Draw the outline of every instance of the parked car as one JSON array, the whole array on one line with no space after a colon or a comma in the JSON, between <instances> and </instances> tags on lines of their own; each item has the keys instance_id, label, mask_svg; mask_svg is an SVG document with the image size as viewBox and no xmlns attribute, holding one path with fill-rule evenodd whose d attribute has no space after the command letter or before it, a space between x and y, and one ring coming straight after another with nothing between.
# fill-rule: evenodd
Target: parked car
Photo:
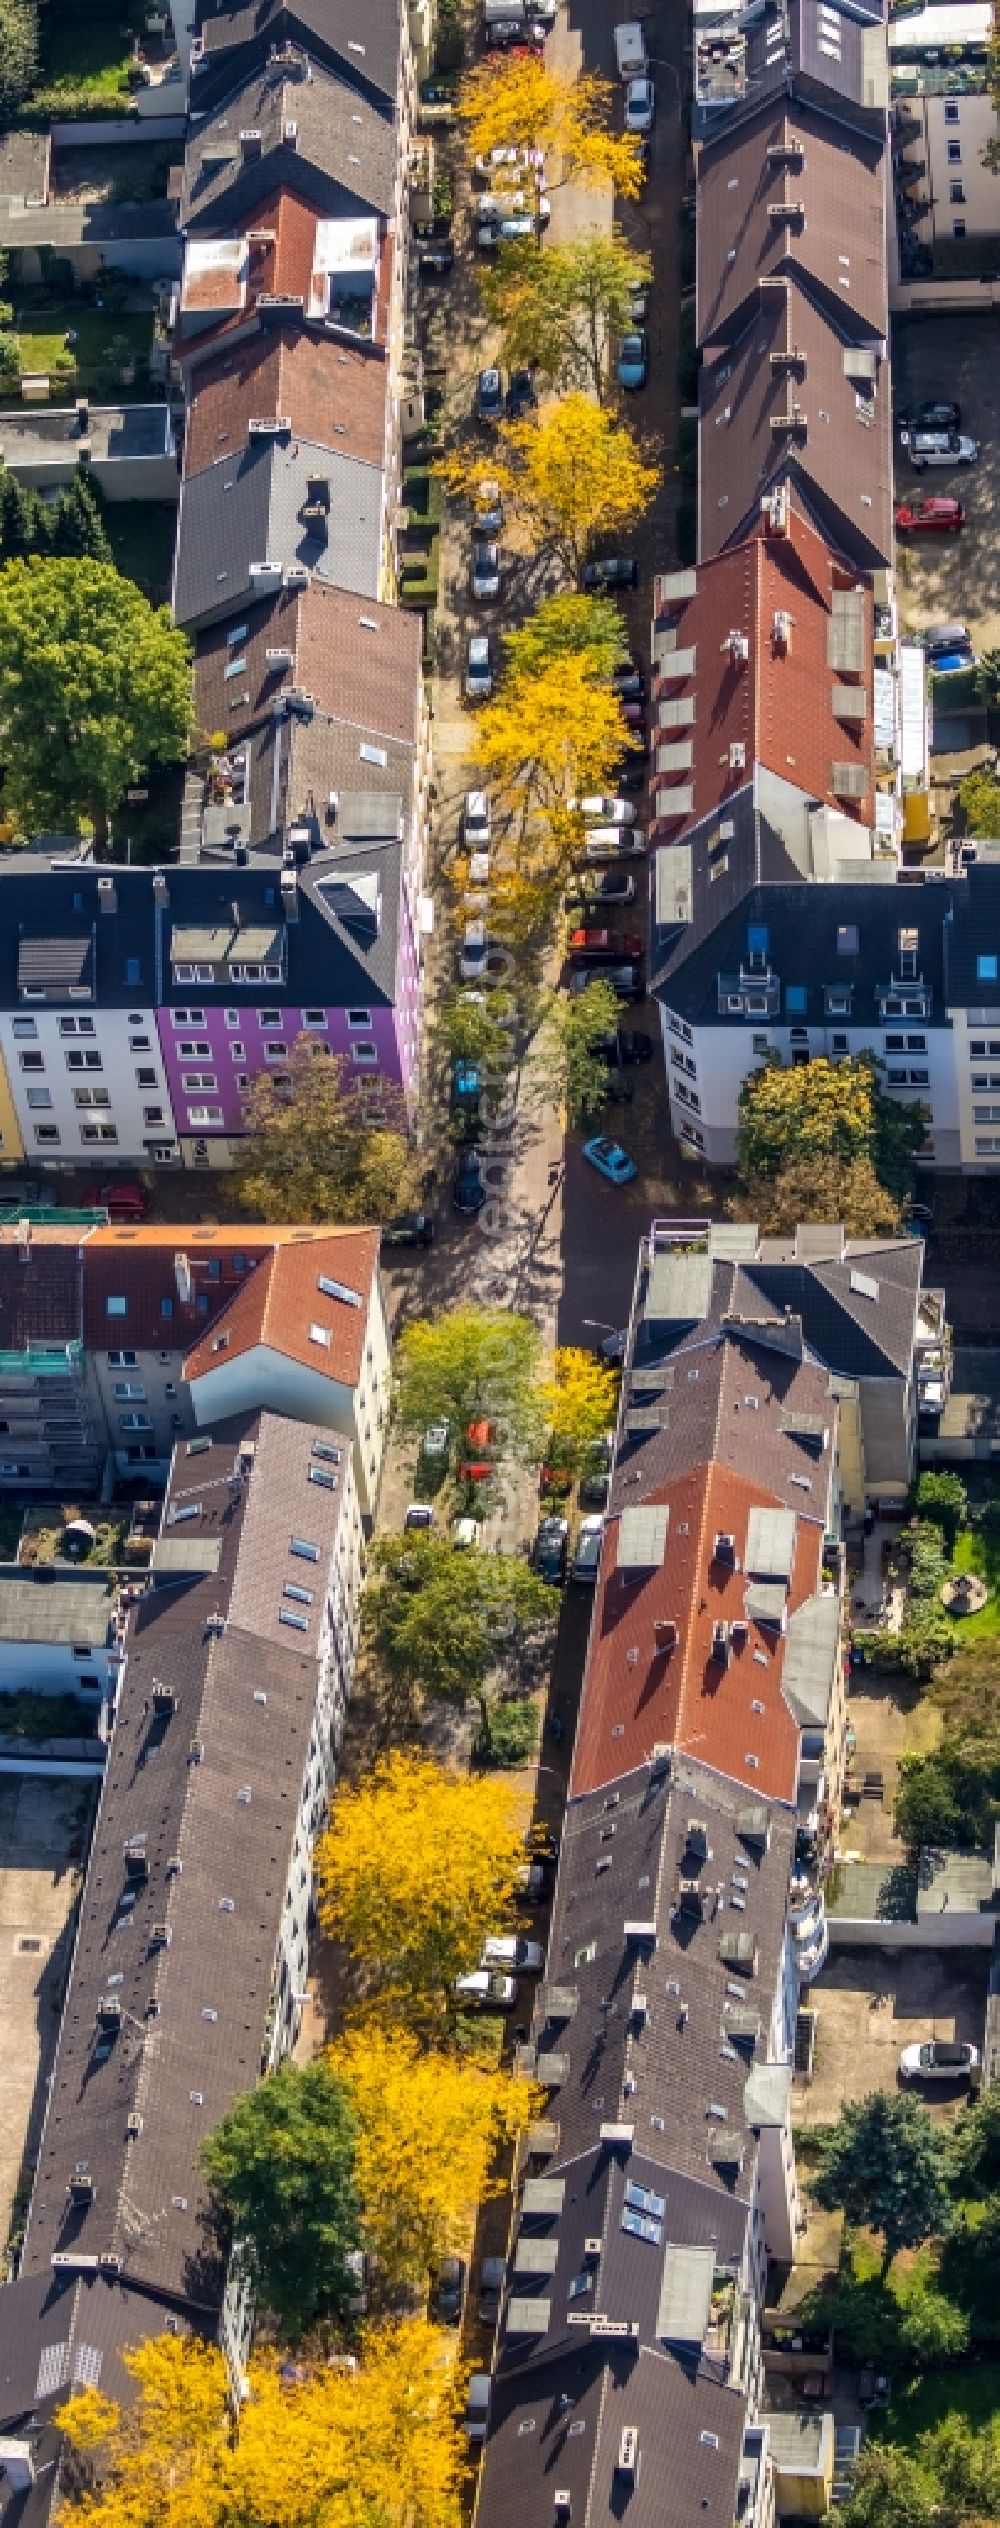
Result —
<instances>
[{"instance_id":1,"label":"parked car","mask_svg":"<svg viewBox=\"0 0 1000 2528\"><path fill-rule=\"evenodd\" d=\"M610 856L640 856L646 852L647 838L645 829L635 825L625 826L602 826L591 829L585 837L584 849L587 860L598 860Z\"/></svg>"},{"instance_id":2,"label":"parked car","mask_svg":"<svg viewBox=\"0 0 1000 2528\"><path fill-rule=\"evenodd\" d=\"M519 421L530 410L536 407L538 399L531 370L525 366L513 371L508 385L506 397L506 418L511 421Z\"/></svg>"},{"instance_id":3,"label":"parked car","mask_svg":"<svg viewBox=\"0 0 1000 2528\"><path fill-rule=\"evenodd\" d=\"M969 2077L980 2065L980 2050L969 2042L952 2043L939 2040L911 2044L902 2050L898 2068L902 2080L939 2080L954 2081Z\"/></svg>"},{"instance_id":4,"label":"parked car","mask_svg":"<svg viewBox=\"0 0 1000 2528\"><path fill-rule=\"evenodd\" d=\"M613 796L593 795L578 798L574 796L567 801L567 809L580 814L589 822L605 824L630 824L634 822L635 808L629 801Z\"/></svg>"},{"instance_id":5,"label":"parked car","mask_svg":"<svg viewBox=\"0 0 1000 2528\"><path fill-rule=\"evenodd\" d=\"M646 681L643 671L633 662L629 661L621 665L613 671L612 680L613 690L624 700L643 700L646 690Z\"/></svg>"},{"instance_id":6,"label":"parked car","mask_svg":"<svg viewBox=\"0 0 1000 2528\"><path fill-rule=\"evenodd\" d=\"M614 962L619 959L641 957L644 944L641 935L629 934L619 938L604 926L584 925L571 933L569 941L569 955L574 961L585 960L592 962Z\"/></svg>"},{"instance_id":7,"label":"parked car","mask_svg":"<svg viewBox=\"0 0 1000 2528\"><path fill-rule=\"evenodd\" d=\"M426 1427L421 1440L421 1454L430 1462L446 1460L449 1454L450 1442L450 1424L447 1419L443 1419Z\"/></svg>"},{"instance_id":8,"label":"parked car","mask_svg":"<svg viewBox=\"0 0 1000 2528\"><path fill-rule=\"evenodd\" d=\"M918 471L930 466L939 467L974 464L979 460L979 444L970 437L947 430L902 432L901 440L908 453L911 464Z\"/></svg>"},{"instance_id":9,"label":"parked car","mask_svg":"<svg viewBox=\"0 0 1000 2528\"><path fill-rule=\"evenodd\" d=\"M0 1177L0 1211L19 1211L41 1206L44 1200L43 1189L40 1181L28 1178Z\"/></svg>"},{"instance_id":10,"label":"parked car","mask_svg":"<svg viewBox=\"0 0 1000 2528\"><path fill-rule=\"evenodd\" d=\"M923 402L912 417L912 426L921 429L938 429L959 430L961 425L961 407L957 401L945 400L931 400Z\"/></svg>"},{"instance_id":11,"label":"parked car","mask_svg":"<svg viewBox=\"0 0 1000 2528\"><path fill-rule=\"evenodd\" d=\"M477 1112L480 1100L481 1082L479 1067L475 1062L456 1056L452 1060L451 1079L451 1101L454 1109Z\"/></svg>"},{"instance_id":12,"label":"parked car","mask_svg":"<svg viewBox=\"0 0 1000 2528\"><path fill-rule=\"evenodd\" d=\"M974 654L964 649L936 652L928 662L935 676L947 675L965 671L979 663Z\"/></svg>"},{"instance_id":13,"label":"parked car","mask_svg":"<svg viewBox=\"0 0 1000 2528\"><path fill-rule=\"evenodd\" d=\"M489 635L470 635L467 648L465 679L465 694L467 699L475 701L487 700L492 696L494 680L491 642Z\"/></svg>"},{"instance_id":14,"label":"parked car","mask_svg":"<svg viewBox=\"0 0 1000 2528\"><path fill-rule=\"evenodd\" d=\"M492 2388L491 2376L484 2371L471 2374L468 2385L465 2413L463 2417L463 2428L470 2443L478 2444L484 2442L487 2434Z\"/></svg>"},{"instance_id":15,"label":"parked car","mask_svg":"<svg viewBox=\"0 0 1000 2528\"><path fill-rule=\"evenodd\" d=\"M496 252L499 244L500 229L498 215L480 212L474 219L473 228L473 240L476 250L481 253Z\"/></svg>"},{"instance_id":16,"label":"parked car","mask_svg":"<svg viewBox=\"0 0 1000 2528\"><path fill-rule=\"evenodd\" d=\"M545 1961L545 1951L541 1943L518 1934L505 1935L491 1935L484 1941L480 1963L485 1967L500 1967L509 1971L542 1972Z\"/></svg>"},{"instance_id":17,"label":"parked car","mask_svg":"<svg viewBox=\"0 0 1000 2528\"><path fill-rule=\"evenodd\" d=\"M645 995L642 968L637 964L630 962L626 964L604 966L600 968L601 979L609 983L618 998L624 1001L641 1000ZM595 970L593 966L581 965L571 969L568 986L571 996L575 997L585 990L593 979Z\"/></svg>"},{"instance_id":18,"label":"parked car","mask_svg":"<svg viewBox=\"0 0 1000 2528\"><path fill-rule=\"evenodd\" d=\"M422 279L439 280L449 276L454 264L454 248L450 240L442 240L424 246L419 253L419 274Z\"/></svg>"},{"instance_id":19,"label":"parked car","mask_svg":"<svg viewBox=\"0 0 1000 2528\"><path fill-rule=\"evenodd\" d=\"M473 501L473 522L476 533L494 537L499 536L504 520L503 504L499 485L494 478L484 478L476 485Z\"/></svg>"},{"instance_id":20,"label":"parked car","mask_svg":"<svg viewBox=\"0 0 1000 2528\"><path fill-rule=\"evenodd\" d=\"M500 547L495 541L477 536L473 539L473 552L470 573L470 591L475 602L493 601L499 598L501 587Z\"/></svg>"},{"instance_id":21,"label":"parked car","mask_svg":"<svg viewBox=\"0 0 1000 2528\"><path fill-rule=\"evenodd\" d=\"M411 1503L406 1510L403 1523L404 1531L415 1530L430 1530L436 1523L436 1512L433 1504Z\"/></svg>"},{"instance_id":22,"label":"parked car","mask_svg":"<svg viewBox=\"0 0 1000 2528\"><path fill-rule=\"evenodd\" d=\"M635 1085L630 1073L618 1065L608 1069L604 1094L605 1102L614 1105L634 1103Z\"/></svg>"},{"instance_id":23,"label":"parked car","mask_svg":"<svg viewBox=\"0 0 1000 2528\"><path fill-rule=\"evenodd\" d=\"M501 420L503 412L503 391L501 374L498 368L492 367L479 372L475 403L476 417L481 423L490 424Z\"/></svg>"},{"instance_id":24,"label":"parked car","mask_svg":"<svg viewBox=\"0 0 1000 2528\"><path fill-rule=\"evenodd\" d=\"M641 745L635 748L619 766L614 777L618 791L634 794L643 792L647 786L649 749L648 740L644 735Z\"/></svg>"},{"instance_id":25,"label":"parked car","mask_svg":"<svg viewBox=\"0 0 1000 2528\"><path fill-rule=\"evenodd\" d=\"M487 1197L483 1171L484 1164L481 1153L474 1147L463 1152L455 1172L452 1191L454 1205L463 1215L474 1216L482 1209Z\"/></svg>"},{"instance_id":26,"label":"parked car","mask_svg":"<svg viewBox=\"0 0 1000 2528\"><path fill-rule=\"evenodd\" d=\"M630 731L644 731L646 718L646 704L644 695L620 695L622 715Z\"/></svg>"},{"instance_id":27,"label":"parked car","mask_svg":"<svg viewBox=\"0 0 1000 2528\"><path fill-rule=\"evenodd\" d=\"M456 1997L465 2003L505 2010L512 2008L517 2000L517 1983L513 1976L496 1970L480 1968L457 1978L453 1988Z\"/></svg>"},{"instance_id":28,"label":"parked car","mask_svg":"<svg viewBox=\"0 0 1000 2528\"><path fill-rule=\"evenodd\" d=\"M550 1584L558 1586L564 1582L566 1573L569 1527L567 1518L551 1515L540 1520L534 1541L533 1558L537 1575Z\"/></svg>"},{"instance_id":29,"label":"parked car","mask_svg":"<svg viewBox=\"0 0 1000 2528\"><path fill-rule=\"evenodd\" d=\"M623 337L620 345L617 366L617 376L620 387L626 391L638 391L646 386L648 377L648 340L645 331L639 330Z\"/></svg>"},{"instance_id":30,"label":"parked car","mask_svg":"<svg viewBox=\"0 0 1000 2528\"><path fill-rule=\"evenodd\" d=\"M625 127L627 132L643 135L651 132L655 114L655 90L653 81L647 76L632 78L627 85L625 93Z\"/></svg>"},{"instance_id":31,"label":"parked car","mask_svg":"<svg viewBox=\"0 0 1000 2528\"><path fill-rule=\"evenodd\" d=\"M950 534L959 532L966 524L966 512L958 499L950 496L933 496L925 499L914 497L898 504L895 513L895 526L897 534L920 533Z\"/></svg>"},{"instance_id":32,"label":"parked car","mask_svg":"<svg viewBox=\"0 0 1000 2528\"><path fill-rule=\"evenodd\" d=\"M480 790L470 790L465 795L462 813L462 825L463 839L470 852L489 848L491 829L491 815L488 794Z\"/></svg>"},{"instance_id":33,"label":"parked car","mask_svg":"<svg viewBox=\"0 0 1000 2528\"><path fill-rule=\"evenodd\" d=\"M581 578L585 592L617 587L633 589L638 586L638 565L636 560L621 556L609 556L586 563Z\"/></svg>"},{"instance_id":34,"label":"parked car","mask_svg":"<svg viewBox=\"0 0 1000 2528\"><path fill-rule=\"evenodd\" d=\"M144 1187L130 1180L114 1180L101 1186L99 1190L99 1201L107 1209L112 1220L142 1220L148 1215L150 1208L150 1196Z\"/></svg>"},{"instance_id":35,"label":"parked car","mask_svg":"<svg viewBox=\"0 0 1000 2528\"><path fill-rule=\"evenodd\" d=\"M578 1534L571 1567L571 1577L574 1582L590 1585L596 1584L601 1555L605 1522L604 1516L599 1512L583 1518Z\"/></svg>"},{"instance_id":36,"label":"parked car","mask_svg":"<svg viewBox=\"0 0 1000 2528\"><path fill-rule=\"evenodd\" d=\"M636 327L644 327L647 321L651 286L649 281L633 283L629 292L630 309L632 322Z\"/></svg>"},{"instance_id":37,"label":"parked car","mask_svg":"<svg viewBox=\"0 0 1000 2528\"><path fill-rule=\"evenodd\" d=\"M468 2267L463 2259L455 2255L445 2255L431 2276L428 2304L428 2317L435 2323L456 2326L460 2325L464 2311L468 2282Z\"/></svg>"},{"instance_id":38,"label":"parked car","mask_svg":"<svg viewBox=\"0 0 1000 2528\"><path fill-rule=\"evenodd\" d=\"M485 971L488 959L489 947L486 925L484 920L477 918L468 921L465 926L459 960L459 971L463 981L472 982L479 981Z\"/></svg>"},{"instance_id":39,"label":"parked car","mask_svg":"<svg viewBox=\"0 0 1000 2528\"><path fill-rule=\"evenodd\" d=\"M946 623L929 626L920 636L928 660L933 660L939 652L949 652L955 650L971 652L972 642L967 627L959 623Z\"/></svg>"},{"instance_id":40,"label":"parked car","mask_svg":"<svg viewBox=\"0 0 1000 2528\"><path fill-rule=\"evenodd\" d=\"M431 1216L422 1211L409 1211L394 1216L384 1227L381 1234L381 1243L391 1248L428 1247L432 1244L434 1235L434 1222Z\"/></svg>"},{"instance_id":41,"label":"parked car","mask_svg":"<svg viewBox=\"0 0 1000 2528\"><path fill-rule=\"evenodd\" d=\"M457 1550L477 1550L481 1542L482 1530L480 1521L469 1515L459 1515L453 1519L450 1532L453 1547Z\"/></svg>"},{"instance_id":42,"label":"parked car","mask_svg":"<svg viewBox=\"0 0 1000 2528\"><path fill-rule=\"evenodd\" d=\"M484 2326L491 2328L496 2326L498 2318L506 2276L506 2259L501 2256L484 2257L481 2265L478 2301L478 2313L480 2321Z\"/></svg>"},{"instance_id":43,"label":"parked car","mask_svg":"<svg viewBox=\"0 0 1000 2528\"><path fill-rule=\"evenodd\" d=\"M583 1157L598 1172L614 1185L621 1186L635 1178L638 1172L636 1164L622 1146L602 1136L596 1136L583 1145Z\"/></svg>"},{"instance_id":44,"label":"parked car","mask_svg":"<svg viewBox=\"0 0 1000 2528\"><path fill-rule=\"evenodd\" d=\"M631 871L614 868L583 871L566 895L567 907L577 905L602 909L608 905L633 901L635 894L635 878Z\"/></svg>"}]
</instances>

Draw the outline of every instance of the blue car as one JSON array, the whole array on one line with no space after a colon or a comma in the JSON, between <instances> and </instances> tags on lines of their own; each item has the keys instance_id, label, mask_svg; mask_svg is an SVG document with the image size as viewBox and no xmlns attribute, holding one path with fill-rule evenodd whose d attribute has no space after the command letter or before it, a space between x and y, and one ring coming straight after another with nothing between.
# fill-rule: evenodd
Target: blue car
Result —
<instances>
[{"instance_id":1,"label":"blue car","mask_svg":"<svg viewBox=\"0 0 1000 2528\"><path fill-rule=\"evenodd\" d=\"M456 1056L453 1061L452 1078L452 1092L454 1103L459 1106L464 1105L478 1106L480 1091L480 1075L478 1065Z\"/></svg>"},{"instance_id":2,"label":"blue car","mask_svg":"<svg viewBox=\"0 0 1000 2528\"><path fill-rule=\"evenodd\" d=\"M620 1145L598 1135L583 1145L583 1157L613 1185L623 1185L635 1178L638 1172L636 1164Z\"/></svg>"},{"instance_id":3,"label":"blue car","mask_svg":"<svg viewBox=\"0 0 1000 2528\"><path fill-rule=\"evenodd\" d=\"M624 390L639 390L646 385L648 373L648 346L646 333L640 330L623 337L620 347L617 368L618 383Z\"/></svg>"},{"instance_id":4,"label":"blue car","mask_svg":"<svg viewBox=\"0 0 1000 2528\"><path fill-rule=\"evenodd\" d=\"M952 650L930 656L928 663L935 676L960 672L971 667L977 663L971 652Z\"/></svg>"},{"instance_id":5,"label":"blue car","mask_svg":"<svg viewBox=\"0 0 1000 2528\"><path fill-rule=\"evenodd\" d=\"M467 1216L474 1216L482 1209L487 1199L487 1192L483 1171L484 1164L481 1152L471 1147L463 1153L453 1180L453 1202L458 1211Z\"/></svg>"}]
</instances>

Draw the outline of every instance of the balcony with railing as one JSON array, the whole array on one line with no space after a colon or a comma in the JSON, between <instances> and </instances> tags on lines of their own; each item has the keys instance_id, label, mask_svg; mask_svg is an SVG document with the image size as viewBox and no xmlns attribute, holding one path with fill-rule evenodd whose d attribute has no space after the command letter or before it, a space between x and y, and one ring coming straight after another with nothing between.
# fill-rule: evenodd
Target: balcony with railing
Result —
<instances>
[{"instance_id":1,"label":"balcony with railing","mask_svg":"<svg viewBox=\"0 0 1000 2528\"><path fill-rule=\"evenodd\" d=\"M804 1877L793 1877L790 1887L787 1920L793 1939L797 1967L801 1980L808 1983L819 1973L827 1957L829 1946L829 1929L822 1890Z\"/></svg>"}]
</instances>

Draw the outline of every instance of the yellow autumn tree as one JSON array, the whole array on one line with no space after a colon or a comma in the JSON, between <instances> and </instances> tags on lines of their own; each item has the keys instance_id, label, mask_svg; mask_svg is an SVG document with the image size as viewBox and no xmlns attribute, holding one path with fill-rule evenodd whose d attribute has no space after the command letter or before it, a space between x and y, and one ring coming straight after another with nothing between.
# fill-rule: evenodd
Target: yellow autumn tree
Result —
<instances>
[{"instance_id":1,"label":"yellow autumn tree","mask_svg":"<svg viewBox=\"0 0 1000 2528\"><path fill-rule=\"evenodd\" d=\"M100 2528L229 2528L238 2520L282 2528L353 2528L377 2519L384 2528L458 2528L464 2445L455 2420L455 2377L444 2332L417 2320L380 2329L366 2338L360 2363L286 2364L261 2356L250 2363L249 2390L234 2430L225 2364L218 2350L165 2334L122 2356L138 2390L135 2401L121 2410L89 2388L62 2408L59 2423L78 2458L82 2487L65 2505L63 2517Z\"/></svg>"},{"instance_id":2,"label":"yellow autumn tree","mask_svg":"<svg viewBox=\"0 0 1000 2528\"><path fill-rule=\"evenodd\" d=\"M468 2237L478 2201L504 2190L510 2173L499 2152L536 2114L540 2095L531 2085L484 2061L422 2047L410 2030L368 2025L343 2037L327 2055L330 2067L347 2088L358 2120L357 2175L363 2205L365 2233L391 2282L419 2279L445 2253L461 2246Z\"/></svg>"},{"instance_id":3,"label":"yellow autumn tree","mask_svg":"<svg viewBox=\"0 0 1000 2528\"><path fill-rule=\"evenodd\" d=\"M348 1947L370 1993L380 1993L383 2009L393 2001L417 2023L446 2016L456 1976L477 1966L484 1938L502 1921L512 1905L524 1852L511 1787L498 1777L454 1775L425 1757L393 1753L354 1789L338 1791L329 1828L317 1848L321 1917L325 1930Z\"/></svg>"},{"instance_id":4,"label":"yellow autumn tree","mask_svg":"<svg viewBox=\"0 0 1000 2528\"><path fill-rule=\"evenodd\" d=\"M494 148L531 142L545 152L547 182L571 181L613 190L621 199L636 199L642 187L642 152L635 135L614 132L612 121L616 91L612 81L593 74L575 78L552 68L540 57L519 50L506 57L489 56L468 73L462 85L459 108L470 156L490 153Z\"/></svg>"},{"instance_id":5,"label":"yellow autumn tree","mask_svg":"<svg viewBox=\"0 0 1000 2528\"><path fill-rule=\"evenodd\" d=\"M626 425L580 390L543 409L535 420L507 425L498 435L498 451L494 467L509 508L527 532L533 547L544 546L556 553L577 580L594 539L635 526L653 500L659 480L659 467Z\"/></svg>"},{"instance_id":6,"label":"yellow autumn tree","mask_svg":"<svg viewBox=\"0 0 1000 2528\"><path fill-rule=\"evenodd\" d=\"M595 1444L616 1420L618 1401L618 1374L587 1350L575 1347L558 1347L553 1354L551 1373L542 1383L539 1397L562 1463L579 1468Z\"/></svg>"},{"instance_id":7,"label":"yellow autumn tree","mask_svg":"<svg viewBox=\"0 0 1000 2528\"><path fill-rule=\"evenodd\" d=\"M479 713L471 754L486 784L505 795L515 817L506 845L524 870L555 868L580 849L580 825L565 812L565 802L574 795L605 792L629 744L619 695L596 680L585 657L573 654L532 675L505 676L495 699Z\"/></svg>"}]
</instances>

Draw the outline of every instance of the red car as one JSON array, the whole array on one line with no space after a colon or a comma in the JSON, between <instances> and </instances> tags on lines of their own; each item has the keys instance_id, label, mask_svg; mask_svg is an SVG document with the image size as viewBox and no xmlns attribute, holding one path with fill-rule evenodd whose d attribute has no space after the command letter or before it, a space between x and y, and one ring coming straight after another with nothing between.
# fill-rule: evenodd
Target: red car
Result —
<instances>
[{"instance_id":1,"label":"red car","mask_svg":"<svg viewBox=\"0 0 1000 2528\"><path fill-rule=\"evenodd\" d=\"M895 515L895 526L898 534L913 533L958 533L964 526L967 515L958 498L941 495L923 498L915 497L898 504Z\"/></svg>"},{"instance_id":2,"label":"red car","mask_svg":"<svg viewBox=\"0 0 1000 2528\"><path fill-rule=\"evenodd\" d=\"M572 957L583 960L608 960L613 962L642 956L644 944L642 938L636 935L615 936L609 929L587 925L574 931L569 940L569 952Z\"/></svg>"},{"instance_id":3,"label":"red car","mask_svg":"<svg viewBox=\"0 0 1000 2528\"><path fill-rule=\"evenodd\" d=\"M108 1210L110 1218L137 1221L146 1218L150 1207L150 1197L141 1185L125 1181L115 1181L103 1185L99 1190L99 1202Z\"/></svg>"}]
</instances>

